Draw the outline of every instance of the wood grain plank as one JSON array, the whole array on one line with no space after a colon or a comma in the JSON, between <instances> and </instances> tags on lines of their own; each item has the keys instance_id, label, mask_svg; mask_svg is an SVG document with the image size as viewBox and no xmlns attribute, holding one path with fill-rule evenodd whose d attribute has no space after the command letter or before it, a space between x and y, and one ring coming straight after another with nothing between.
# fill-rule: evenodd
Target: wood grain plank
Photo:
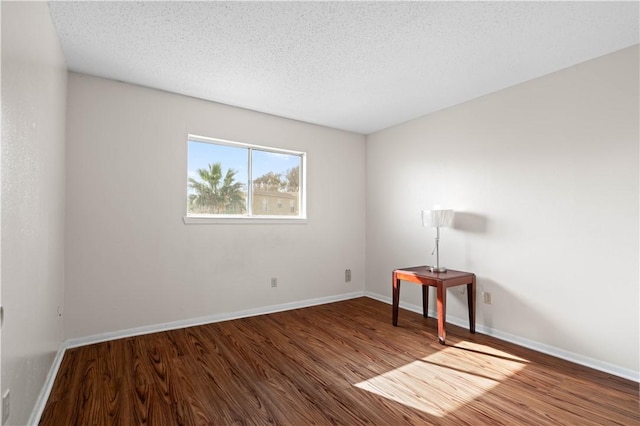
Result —
<instances>
[{"instance_id":1,"label":"wood grain plank","mask_svg":"<svg viewBox=\"0 0 640 426\"><path fill-rule=\"evenodd\" d=\"M67 350L39 424L44 425L396 425L512 425L601 424L640 425L638 384L457 327L447 324L447 345L437 344L437 321L403 310L401 326L392 327L390 306L366 297L342 302L140 336Z\"/></svg>"}]
</instances>

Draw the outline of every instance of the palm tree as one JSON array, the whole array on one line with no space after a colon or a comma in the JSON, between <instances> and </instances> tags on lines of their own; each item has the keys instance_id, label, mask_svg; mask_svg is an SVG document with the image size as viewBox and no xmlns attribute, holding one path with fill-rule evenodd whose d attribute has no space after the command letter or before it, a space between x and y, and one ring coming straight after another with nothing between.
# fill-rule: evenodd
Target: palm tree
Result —
<instances>
[{"instance_id":1,"label":"palm tree","mask_svg":"<svg viewBox=\"0 0 640 426\"><path fill-rule=\"evenodd\" d=\"M189 183L189 187L196 192L189 195L189 213L217 214L236 214L246 212L246 197L243 184L235 181L236 170L228 169L223 179L223 176L221 163L208 164L208 168L199 169L196 171L201 181L191 178L188 179Z\"/></svg>"}]
</instances>

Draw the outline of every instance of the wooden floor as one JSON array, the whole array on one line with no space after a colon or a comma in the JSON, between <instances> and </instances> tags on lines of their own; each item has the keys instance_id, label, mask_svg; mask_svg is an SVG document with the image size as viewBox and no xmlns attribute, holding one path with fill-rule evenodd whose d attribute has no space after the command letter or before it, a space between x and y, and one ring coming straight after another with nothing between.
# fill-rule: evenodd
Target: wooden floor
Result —
<instances>
[{"instance_id":1,"label":"wooden floor","mask_svg":"<svg viewBox=\"0 0 640 426\"><path fill-rule=\"evenodd\" d=\"M638 384L522 348L448 324L447 345L437 344L436 321L401 309L399 327L391 326L391 307L367 297L325 305L112 341L67 350L41 420L40 425L230 425L276 424L289 425L361 424L508 425L640 425Z\"/></svg>"}]
</instances>

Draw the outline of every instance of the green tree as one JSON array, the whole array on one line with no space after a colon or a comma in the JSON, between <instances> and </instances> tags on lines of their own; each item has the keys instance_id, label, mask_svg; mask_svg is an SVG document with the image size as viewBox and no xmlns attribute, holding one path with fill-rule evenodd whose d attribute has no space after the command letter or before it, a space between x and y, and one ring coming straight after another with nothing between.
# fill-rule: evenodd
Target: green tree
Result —
<instances>
[{"instance_id":1,"label":"green tree","mask_svg":"<svg viewBox=\"0 0 640 426\"><path fill-rule=\"evenodd\" d=\"M283 178L281 173L269 172L253 180L255 190L256 189L269 191L286 192L299 192L299 166L294 168L288 169L284 178Z\"/></svg>"},{"instance_id":2,"label":"green tree","mask_svg":"<svg viewBox=\"0 0 640 426\"><path fill-rule=\"evenodd\" d=\"M290 192L299 192L299 177L300 167L298 166L287 170L286 174L285 191Z\"/></svg>"},{"instance_id":3,"label":"green tree","mask_svg":"<svg viewBox=\"0 0 640 426\"><path fill-rule=\"evenodd\" d=\"M269 191L279 191L283 188L284 184L282 181L281 174L272 172L269 172L253 180L255 190L258 189Z\"/></svg>"},{"instance_id":4,"label":"green tree","mask_svg":"<svg viewBox=\"0 0 640 426\"><path fill-rule=\"evenodd\" d=\"M243 184L235 181L236 170L228 169L223 179L223 175L221 163L209 164L208 168L198 169L197 173L200 179L189 178L189 187L196 192L189 195L189 211L192 213L209 214L236 214L246 212L246 197Z\"/></svg>"}]
</instances>

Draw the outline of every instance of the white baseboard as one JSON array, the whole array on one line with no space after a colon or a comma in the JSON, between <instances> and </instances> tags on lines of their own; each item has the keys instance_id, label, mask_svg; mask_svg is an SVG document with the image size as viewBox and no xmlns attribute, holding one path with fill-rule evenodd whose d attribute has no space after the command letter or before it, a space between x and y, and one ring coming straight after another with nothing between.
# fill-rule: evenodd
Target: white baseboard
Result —
<instances>
[{"instance_id":1,"label":"white baseboard","mask_svg":"<svg viewBox=\"0 0 640 426\"><path fill-rule=\"evenodd\" d=\"M488 335L530 349L578 364L585 366L636 382L640 382L640 371L636 371L628 369L612 364L568 351L536 341L507 333L476 323L476 332ZM468 319L461 319L447 314L446 321L452 324L463 327L469 327ZM393 300L389 297L378 294L365 291L365 296L391 305ZM422 306L407 303L400 301L400 307L410 311L422 314ZM436 317L436 313L430 310L429 315Z\"/></svg>"},{"instance_id":2,"label":"white baseboard","mask_svg":"<svg viewBox=\"0 0 640 426\"><path fill-rule=\"evenodd\" d=\"M128 329L66 340L61 344L27 424L36 426L39 422L47 402L65 352L68 349L123 338L195 326L242 318L279 312L347 300L365 296L364 291L359 291L338 295L304 300L246 310L230 313L217 314L208 316Z\"/></svg>"},{"instance_id":3,"label":"white baseboard","mask_svg":"<svg viewBox=\"0 0 640 426\"><path fill-rule=\"evenodd\" d=\"M48 373L33 410L28 420L27 425L31 425L35 426L39 424L41 416L51 391L66 349L63 341L56 355Z\"/></svg>"},{"instance_id":4,"label":"white baseboard","mask_svg":"<svg viewBox=\"0 0 640 426\"><path fill-rule=\"evenodd\" d=\"M364 296L364 291L356 292L280 304L229 313L216 314L207 316L152 325L99 334L78 338L70 339L66 341L66 348L71 348L123 338L201 325L242 318L273 313L307 307L351 299Z\"/></svg>"}]
</instances>

